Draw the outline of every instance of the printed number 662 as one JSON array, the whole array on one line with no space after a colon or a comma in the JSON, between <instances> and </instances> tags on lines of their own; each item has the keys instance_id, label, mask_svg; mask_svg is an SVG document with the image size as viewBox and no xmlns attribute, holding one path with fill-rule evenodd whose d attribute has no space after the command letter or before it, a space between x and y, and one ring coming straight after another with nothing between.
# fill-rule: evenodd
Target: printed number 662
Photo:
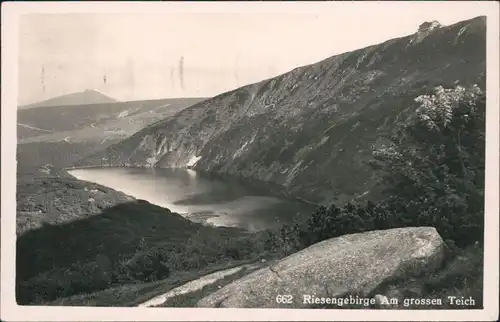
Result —
<instances>
[{"instance_id":1,"label":"printed number 662","mask_svg":"<svg viewBox=\"0 0 500 322\"><path fill-rule=\"evenodd\" d=\"M291 295L277 295L276 298L276 303L285 304L292 304L293 296Z\"/></svg>"}]
</instances>

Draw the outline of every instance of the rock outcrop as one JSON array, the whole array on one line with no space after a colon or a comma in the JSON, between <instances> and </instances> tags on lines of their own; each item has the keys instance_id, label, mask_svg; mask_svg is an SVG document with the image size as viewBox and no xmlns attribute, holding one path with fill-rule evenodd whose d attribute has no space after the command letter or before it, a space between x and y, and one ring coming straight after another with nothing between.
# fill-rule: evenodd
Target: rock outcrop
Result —
<instances>
[{"instance_id":1,"label":"rock outcrop","mask_svg":"<svg viewBox=\"0 0 500 322\"><path fill-rule=\"evenodd\" d=\"M261 269L242 278L205 297L197 303L198 307L259 308L303 308L318 307L313 298L338 298L350 295L362 298L375 297L377 288L394 281L431 273L440 268L448 252L447 246L434 228L428 227L410 227L361 233L342 236L318 243L290 256L267 268Z\"/></svg>"},{"instance_id":2,"label":"rock outcrop","mask_svg":"<svg viewBox=\"0 0 500 322\"><path fill-rule=\"evenodd\" d=\"M379 178L366 163L371 158L372 146L386 143L384 137L391 133L397 124L404 121L415 110L414 99L421 94L428 94L435 86L454 87L456 83L468 86L476 83L483 88L485 81L486 43L486 26L484 16L474 19L395 39L376 45L334 56L314 64L295 69L285 74L231 91L199 103L138 132L129 138L79 162L80 166L101 164L165 167L192 167L196 170L246 177L282 185L290 195L299 196L312 202L329 204L334 196L339 204L374 190Z\"/></svg>"},{"instance_id":3,"label":"rock outcrop","mask_svg":"<svg viewBox=\"0 0 500 322\"><path fill-rule=\"evenodd\" d=\"M426 22L422 23L419 27L418 32L424 32L433 30L433 29L441 27L441 24L437 21L432 21L430 22Z\"/></svg>"}]
</instances>

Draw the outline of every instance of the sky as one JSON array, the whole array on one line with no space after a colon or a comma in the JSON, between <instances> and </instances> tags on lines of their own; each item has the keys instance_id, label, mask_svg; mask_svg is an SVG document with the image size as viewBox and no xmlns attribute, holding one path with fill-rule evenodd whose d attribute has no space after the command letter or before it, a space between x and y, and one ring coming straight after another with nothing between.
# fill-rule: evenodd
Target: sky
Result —
<instances>
[{"instance_id":1,"label":"sky","mask_svg":"<svg viewBox=\"0 0 500 322\"><path fill-rule=\"evenodd\" d=\"M467 3L421 2L384 5L380 2L378 7L373 3L369 5L362 2L348 2L341 5L333 3L311 6L301 11L285 10L286 4L268 11L263 3L260 10L242 10L236 5L227 10L192 10L178 11L156 10L114 13L109 10L105 13L91 12L84 13L30 14L22 15L19 20L18 77L18 104L24 105L60 95L91 89L96 89L120 101L174 97L208 97L287 72L297 67L313 63L334 55L415 33L423 21L436 20L445 25L483 15L485 8Z\"/></svg>"}]
</instances>

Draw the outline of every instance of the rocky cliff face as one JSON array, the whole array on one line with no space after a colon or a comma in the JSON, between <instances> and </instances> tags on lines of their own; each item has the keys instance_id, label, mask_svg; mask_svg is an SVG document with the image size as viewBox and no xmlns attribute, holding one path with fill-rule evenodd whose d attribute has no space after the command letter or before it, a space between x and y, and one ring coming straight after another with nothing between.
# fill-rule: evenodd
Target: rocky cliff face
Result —
<instances>
[{"instance_id":1,"label":"rocky cliff face","mask_svg":"<svg viewBox=\"0 0 500 322\"><path fill-rule=\"evenodd\" d=\"M382 143L384 135L388 134L398 122L402 122L415 107L413 100L416 96L428 92L436 85L451 86L457 83L464 85L476 83L484 87L486 51L486 18L481 17L448 26L433 25L433 28L422 28L412 35L332 57L311 65L298 68L277 77L231 91L194 105L171 117L145 128L127 139L78 163L77 165L122 165L168 167L191 166L199 170L249 177L282 185L291 193L315 202L330 202L335 197L338 201L348 200L371 189L378 180L365 162L371 157L371 146Z\"/></svg>"}]
</instances>

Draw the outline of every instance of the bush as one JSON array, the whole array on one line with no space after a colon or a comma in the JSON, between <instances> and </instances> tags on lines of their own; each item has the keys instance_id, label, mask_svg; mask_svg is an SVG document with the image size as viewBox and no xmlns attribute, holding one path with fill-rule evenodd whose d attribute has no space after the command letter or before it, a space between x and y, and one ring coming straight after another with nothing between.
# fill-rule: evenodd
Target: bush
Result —
<instances>
[{"instance_id":1,"label":"bush","mask_svg":"<svg viewBox=\"0 0 500 322\"><path fill-rule=\"evenodd\" d=\"M477 86L466 88L458 86L453 89L436 88L434 95L422 95L415 100L419 105L415 114L405 123L398 126L396 133L391 139L392 143L374 150L374 159L372 163L375 169L380 171L382 179L387 185L386 194L389 196L385 202L391 210L397 212L401 223L407 225L428 225L436 227L443 238L453 240L461 247L483 239L484 219L484 177L485 155L485 95Z\"/></svg>"}]
</instances>

